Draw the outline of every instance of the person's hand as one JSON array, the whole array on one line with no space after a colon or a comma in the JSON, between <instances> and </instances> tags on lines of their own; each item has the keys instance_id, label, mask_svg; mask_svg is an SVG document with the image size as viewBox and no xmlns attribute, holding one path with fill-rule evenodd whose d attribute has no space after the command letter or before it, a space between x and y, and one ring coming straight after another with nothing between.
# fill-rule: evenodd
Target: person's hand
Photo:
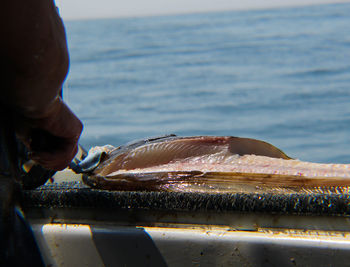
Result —
<instances>
[{"instance_id":1,"label":"person's hand","mask_svg":"<svg viewBox=\"0 0 350 267\"><path fill-rule=\"evenodd\" d=\"M0 78L2 82L0 104L4 106L15 115L14 122L17 136L22 140L29 149L31 158L47 169L59 170L65 168L76 154L78 141L82 130L82 124L59 96L69 68L69 58L64 25L58 14L53 0L40 0L32 1L12 0L2 2L2 7L0 11L0 34L2 38L0 45L1 56L0 65Z\"/></svg>"},{"instance_id":2,"label":"person's hand","mask_svg":"<svg viewBox=\"0 0 350 267\"><path fill-rule=\"evenodd\" d=\"M17 135L30 150L30 158L44 167L48 169L57 170L62 170L71 162L77 152L77 145L83 127L81 122L61 99L58 97L50 111L45 117L38 119L33 119L21 116L15 117L15 124Z\"/></svg>"}]
</instances>

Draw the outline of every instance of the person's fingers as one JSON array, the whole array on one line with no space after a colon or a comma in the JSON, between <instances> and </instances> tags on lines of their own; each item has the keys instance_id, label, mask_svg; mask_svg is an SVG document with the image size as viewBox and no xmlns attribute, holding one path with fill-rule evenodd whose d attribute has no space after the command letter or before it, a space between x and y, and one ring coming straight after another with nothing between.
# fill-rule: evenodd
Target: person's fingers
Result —
<instances>
[{"instance_id":1,"label":"person's fingers","mask_svg":"<svg viewBox=\"0 0 350 267\"><path fill-rule=\"evenodd\" d=\"M72 140L78 141L83 128L83 124L79 119L70 109L64 102L60 97L58 97L55 106L47 117L35 120L33 123L33 126L46 131L54 136Z\"/></svg>"},{"instance_id":2,"label":"person's fingers","mask_svg":"<svg viewBox=\"0 0 350 267\"><path fill-rule=\"evenodd\" d=\"M39 119L32 119L21 116L19 118L16 122L16 125L20 125L17 130L17 134L22 141L26 144L29 149L31 158L39 164L48 169L57 170L61 170L68 166L74 157L77 151L77 146L83 126L81 122L62 100L59 97L58 100L49 116Z\"/></svg>"}]
</instances>

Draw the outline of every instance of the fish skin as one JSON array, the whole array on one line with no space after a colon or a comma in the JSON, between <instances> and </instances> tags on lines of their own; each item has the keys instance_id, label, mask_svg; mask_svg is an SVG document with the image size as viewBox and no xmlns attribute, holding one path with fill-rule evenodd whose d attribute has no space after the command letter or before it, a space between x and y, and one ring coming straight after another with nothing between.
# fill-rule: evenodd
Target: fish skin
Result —
<instances>
[{"instance_id":1,"label":"fish skin","mask_svg":"<svg viewBox=\"0 0 350 267\"><path fill-rule=\"evenodd\" d=\"M171 161L197 156L212 154L224 150L233 155L261 155L276 158L291 159L284 152L268 143L253 139L228 136L221 137L215 136L180 137L172 137L152 140L137 146L133 145L124 147L117 148L109 153L108 159L101 163L95 172L101 175L105 175L119 169L126 169L143 168L168 163Z\"/></svg>"},{"instance_id":2,"label":"fish skin","mask_svg":"<svg viewBox=\"0 0 350 267\"><path fill-rule=\"evenodd\" d=\"M224 193L245 192L277 192L281 193L312 192L317 189L323 192L347 192L350 181L350 174L349 165L343 164L323 164L304 162L292 159L279 149L268 143L254 139L228 136L220 137L214 136L181 137L170 136L161 138L148 139L110 150L104 160L92 173L84 176L84 182L93 187L102 189L115 190L187 191L192 192Z\"/></svg>"}]
</instances>

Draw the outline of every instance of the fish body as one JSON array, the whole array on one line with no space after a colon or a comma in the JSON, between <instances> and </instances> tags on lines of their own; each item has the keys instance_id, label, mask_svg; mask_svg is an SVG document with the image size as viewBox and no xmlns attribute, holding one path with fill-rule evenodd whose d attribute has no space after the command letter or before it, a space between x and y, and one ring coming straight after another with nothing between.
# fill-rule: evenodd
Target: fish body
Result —
<instances>
[{"instance_id":1,"label":"fish body","mask_svg":"<svg viewBox=\"0 0 350 267\"><path fill-rule=\"evenodd\" d=\"M215 136L180 137L172 135L165 137L142 140L117 148L110 147L104 148L103 157L95 169L90 169L83 179L87 184L93 187L111 190L156 190L202 192L250 192L254 191L291 193L300 191L319 190L330 192L344 192L350 184L350 166L346 164L322 164L306 162L292 159L279 149L268 143L254 139L228 136L221 137Z\"/></svg>"}]
</instances>

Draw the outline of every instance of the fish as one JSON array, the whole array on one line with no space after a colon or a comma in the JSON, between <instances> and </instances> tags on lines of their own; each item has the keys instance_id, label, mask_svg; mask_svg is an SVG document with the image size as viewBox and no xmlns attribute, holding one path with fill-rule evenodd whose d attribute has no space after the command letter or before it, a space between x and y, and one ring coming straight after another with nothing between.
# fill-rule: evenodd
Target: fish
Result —
<instances>
[{"instance_id":1,"label":"fish","mask_svg":"<svg viewBox=\"0 0 350 267\"><path fill-rule=\"evenodd\" d=\"M252 193L311 193L348 193L350 184L350 164L327 164L306 162L291 158L278 148L266 142L257 139L229 136L207 136L179 137L174 134L162 137L151 138L132 142L126 145L118 147L109 146L95 147L90 150L86 159L74 165L72 169L83 174L83 181L91 187L106 190L147 191L203 192L210 193L235 193L239 192Z\"/></svg>"}]
</instances>

